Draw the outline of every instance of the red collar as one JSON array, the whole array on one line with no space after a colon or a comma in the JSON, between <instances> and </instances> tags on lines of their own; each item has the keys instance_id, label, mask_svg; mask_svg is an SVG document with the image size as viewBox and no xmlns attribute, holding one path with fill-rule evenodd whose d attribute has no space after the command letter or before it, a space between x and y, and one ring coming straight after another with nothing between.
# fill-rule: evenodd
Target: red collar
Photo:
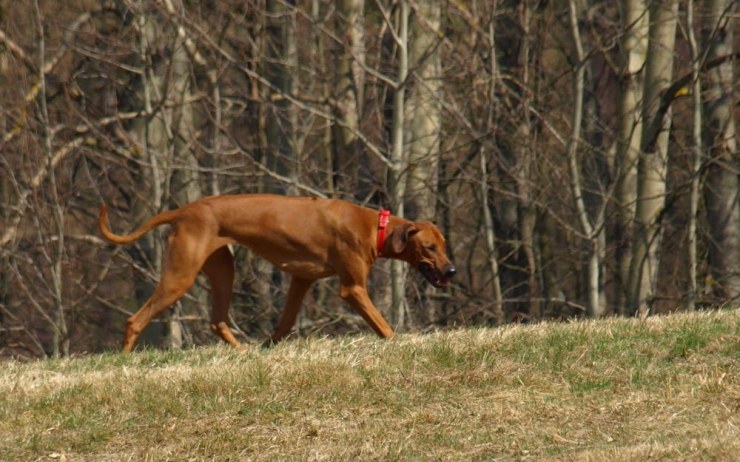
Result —
<instances>
[{"instance_id":1,"label":"red collar","mask_svg":"<svg viewBox=\"0 0 740 462\"><path fill-rule=\"evenodd\" d=\"M381 257L383 256L383 249L385 242L386 234L386 230L389 223L391 212L388 210L380 210L378 219L377 240L377 248L378 256Z\"/></svg>"}]
</instances>

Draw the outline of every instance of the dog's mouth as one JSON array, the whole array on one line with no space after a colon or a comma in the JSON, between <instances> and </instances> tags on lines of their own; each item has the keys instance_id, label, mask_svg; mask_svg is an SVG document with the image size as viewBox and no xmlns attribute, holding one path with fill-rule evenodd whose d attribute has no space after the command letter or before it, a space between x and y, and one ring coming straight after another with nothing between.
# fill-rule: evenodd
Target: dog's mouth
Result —
<instances>
[{"instance_id":1,"label":"dog's mouth","mask_svg":"<svg viewBox=\"0 0 740 462\"><path fill-rule=\"evenodd\" d=\"M425 277L425 279L435 287L439 288L443 288L447 287L449 283L449 279L445 277L436 270L431 264L425 262L421 262L419 266L419 270L421 274Z\"/></svg>"}]
</instances>

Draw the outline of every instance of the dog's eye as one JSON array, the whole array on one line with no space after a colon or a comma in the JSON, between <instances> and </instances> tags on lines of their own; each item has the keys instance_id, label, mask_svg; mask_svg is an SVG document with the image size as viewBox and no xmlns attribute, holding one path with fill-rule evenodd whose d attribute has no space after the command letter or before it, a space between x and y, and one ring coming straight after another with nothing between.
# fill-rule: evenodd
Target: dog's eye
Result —
<instances>
[{"instance_id":1,"label":"dog's eye","mask_svg":"<svg viewBox=\"0 0 740 462\"><path fill-rule=\"evenodd\" d=\"M436 252L437 248L436 245L433 244L431 245L426 246L426 249L430 252Z\"/></svg>"}]
</instances>

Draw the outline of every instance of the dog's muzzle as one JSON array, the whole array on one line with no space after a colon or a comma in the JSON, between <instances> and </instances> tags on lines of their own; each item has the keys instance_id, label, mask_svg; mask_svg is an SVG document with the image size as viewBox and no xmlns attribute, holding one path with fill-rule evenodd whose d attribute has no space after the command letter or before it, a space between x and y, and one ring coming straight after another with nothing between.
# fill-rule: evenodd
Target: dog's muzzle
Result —
<instances>
[{"instance_id":1,"label":"dog's muzzle","mask_svg":"<svg viewBox=\"0 0 740 462\"><path fill-rule=\"evenodd\" d=\"M431 263L422 262L419 266L419 270L429 283L438 288L443 288L447 287L449 283L449 279L453 277L457 272L455 267L451 264L447 266L441 271L438 271Z\"/></svg>"}]
</instances>

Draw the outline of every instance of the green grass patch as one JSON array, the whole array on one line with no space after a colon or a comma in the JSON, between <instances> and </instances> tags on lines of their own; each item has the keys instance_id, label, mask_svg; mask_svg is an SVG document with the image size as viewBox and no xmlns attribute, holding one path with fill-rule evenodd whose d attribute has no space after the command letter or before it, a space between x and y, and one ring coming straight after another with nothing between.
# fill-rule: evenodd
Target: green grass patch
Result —
<instances>
[{"instance_id":1,"label":"green grass patch","mask_svg":"<svg viewBox=\"0 0 740 462\"><path fill-rule=\"evenodd\" d=\"M183 351L143 350L127 356L111 353L72 359L0 364L0 460L471 460L731 460L740 450L740 422L737 416L740 403L740 324L737 310L649 318L645 321L624 319L463 330L421 335L402 335L389 342L368 335L324 339L308 338L287 342L270 349L251 347L241 353L222 345Z\"/></svg>"}]
</instances>

